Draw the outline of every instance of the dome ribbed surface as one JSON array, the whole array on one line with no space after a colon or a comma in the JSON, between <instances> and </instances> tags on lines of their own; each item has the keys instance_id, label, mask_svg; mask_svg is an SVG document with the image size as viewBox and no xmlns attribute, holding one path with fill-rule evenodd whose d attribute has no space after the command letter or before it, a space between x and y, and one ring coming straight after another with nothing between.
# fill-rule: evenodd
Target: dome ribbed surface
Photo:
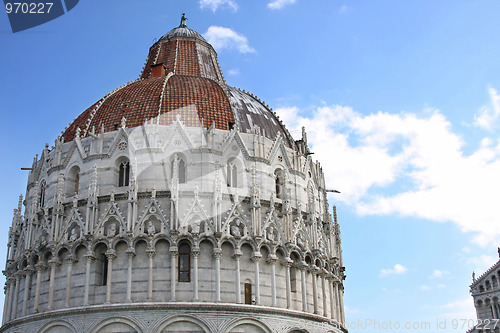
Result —
<instances>
[{"instance_id":1,"label":"dome ribbed surface","mask_svg":"<svg viewBox=\"0 0 500 333\"><path fill-rule=\"evenodd\" d=\"M197 32L193 30L186 27L179 27L173 29L164 35L162 36L160 40L168 40L181 37L188 38L194 38L199 39L205 42L207 41Z\"/></svg>"},{"instance_id":2,"label":"dome ribbed surface","mask_svg":"<svg viewBox=\"0 0 500 333\"><path fill-rule=\"evenodd\" d=\"M217 54L213 48L199 33L185 27L179 27L168 32L150 48L146 63L139 80L111 92L78 116L62 134L66 142L74 140L78 132L81 137L87 137L93 130L95 134L117 130L122 125L122 118L126 119L126 127L131 128L143 125L147 121L165 125L169 125L178 118L187 126L202 126L208 128L214 124L216 129L229 130L235 127L241 132L250 133L256 131L273 140L280 134L287 146L294 148L296 143L271 110L255 97L238 89L226 85L217 60Z\"/></svg>"}]
</instances>

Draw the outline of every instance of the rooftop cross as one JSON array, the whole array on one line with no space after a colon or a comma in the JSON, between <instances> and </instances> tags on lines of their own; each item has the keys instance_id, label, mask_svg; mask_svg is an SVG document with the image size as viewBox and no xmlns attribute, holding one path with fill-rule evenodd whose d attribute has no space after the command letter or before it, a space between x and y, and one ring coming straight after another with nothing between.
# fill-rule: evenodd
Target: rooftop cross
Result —
<instances>
[{"instance_id":1,"label":"rooftop cross","mask_svg":"<svg viewBox=\"0 0 500 333\"><path fill-rule=\"evenodd\" d=\"M183 13L181 19L180 26L178 27L187 28L187 23L186 25L187 19L185 15L185 13Z\"/></svg>"}]
</instances>

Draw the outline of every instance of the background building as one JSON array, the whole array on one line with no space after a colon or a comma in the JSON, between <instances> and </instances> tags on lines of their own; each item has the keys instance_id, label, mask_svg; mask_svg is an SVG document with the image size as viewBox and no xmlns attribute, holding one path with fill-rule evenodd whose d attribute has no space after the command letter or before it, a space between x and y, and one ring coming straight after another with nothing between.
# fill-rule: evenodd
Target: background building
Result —
<instances>
[{"instance_id":1,"label":"background building","mask_svg":"<svg viewBox=\"0 0 500 333\"><path fill-rule=\"evenodd\" d=\"M182 20L181 25L163 36L151 47L140 78L109 93L77 117L55 142L53 147L46 146L40 156L35 157L29 177L25 201L21 197L10 229L6 269L5 304L1 332L335 332L344 330L343 282L344 278L340 232L334 207L332 217L329 210L322 167L311 160L305 129L300 140L295 141L271 109L252 94L226 85L214 49Z\"/></svg>"},{"instance_id":2,"label":"background building","mask_svg":"<svg viewBox=\"0 0 500 333\"><path fill-rule=\"evenodd\" d=\"M476 332L480 333L487 332L500 332L500 306L499 302L500 292L500 260L499 260L485 272L477 278L473 272L473 281L470 287L470 291L473 297L477 315L477 325L468 332ZM500 255L500 247L498 250Z\"/></svg>"}]
</instances>

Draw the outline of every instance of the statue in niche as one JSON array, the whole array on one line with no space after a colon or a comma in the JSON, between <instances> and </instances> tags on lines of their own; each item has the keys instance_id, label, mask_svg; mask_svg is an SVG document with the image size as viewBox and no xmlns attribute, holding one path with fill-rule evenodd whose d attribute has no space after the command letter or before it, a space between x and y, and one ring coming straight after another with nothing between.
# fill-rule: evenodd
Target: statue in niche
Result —
<instances>
[{"instance_id":1,"label":"statue in niche","mask_svg":"<svg viewBox=\"0 0 500 333\"><path fill-rule=\"evenodd\" d=\"M240 228L241 223L239 219L236 219L230 227L230 232L232 236L237 237L241 237L241 233Z\"/></svg>"},{"instance_id":2,"label":"statue in niche","mask_svg":"<svg viewBox=\"0 0 500 333\"><path fill-rule=\"evenodd\" d=\"M116 223L113 223L108 227L107 232L107 237L114 237L116 234Z\"/></svg>"},{"instance_id":3,"label":"statue in niche","mask_svg":"<svg viewBox=\"0 0 500 333\"><path fill-rule=\"evenodd\" d=\"M323 240L321 236L320 236L318 240L318 249L323 249L325 248Z\"/></svg>"},{"instance_id":4,"label":"statue in niche","mask_svg":"<svg viewBox=\"0 0 500 333\"><path fill-rule=\"evenodd\" d=\"M74 241L78 239L78 234L77 236L76 228L73 228L70 235L69 239L70 241Z\"/></svg>"},{"instance_id":5,"label":"statue in niche","mask_svg":"<svg viewBox=\"0 0 500 333\"><path fill-rule=\"evenodd\" d=\"M195 234L199 234L200 232L200 228L201 224L200 221L196 221L192 226L192 233Z\"/></svg>"},{"instance_id":6,"label":"statue in niche","mask_svg":"<svg viewBox=\"0 0 500 333\"><path fill-rule=\"evenodd\" d=\"M44 231L40 238L40 245L43 247L47 245L48 243L47 238L48 240L48 234Z\"/></svg>"},{"instance_id":7,"label":"statue in niche","mask_svg":"<svg viewBox=\"0 0 500 333\"><path fill-rule=\"evenodd\" d=\"M270 226L267 231L267 235L266 235L268 240L271 241L275 241L275 228L272 226Z\"/></svg>"},{"instance_id":8,"label":"statue in niche","mask_svg":"<svg viewBox=\"0 0 500 333\"><path fill-rule=\"evenodd\" d=\"M300 248L304 248L304 242L303 238L301 234L298 234L296 239L296 243Z\"/></svg>"},{"instance_id":9,"label":"statue in niche","mask_svg":"<svg viewBox=\"0 0 500 333\"><path fill-rule=\"evenodd\" d=\"M156 231L154 224L153 225L152 221L148 221L147 230L147 234L149 235L153 235L157 232Z\"/></svg>"}]
</instances>

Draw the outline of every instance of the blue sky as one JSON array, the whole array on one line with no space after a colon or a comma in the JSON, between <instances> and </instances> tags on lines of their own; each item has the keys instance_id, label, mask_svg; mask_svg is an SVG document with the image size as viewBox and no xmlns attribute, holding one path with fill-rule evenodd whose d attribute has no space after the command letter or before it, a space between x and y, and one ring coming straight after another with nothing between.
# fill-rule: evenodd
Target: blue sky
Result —
<instances>
[{"instance_id":1,"label":"blue sky","mask_svg":"<svg viewBox=\"0 0 500 333\"><path fill-rule=\"evenodd\" d=\"M344 262L346 267L345 300L348 322L431 324L430 330L444 332L465 332L462 319L476 318L468 288L473 269L479 274L496 262L500 231L496 209L500 179L500 93L500 24L498 18L500 2L493 0L464 1L334 0L330 1L280 0L245 1L241 0L143 1L86 0L63 16L39 27L13 34L5 14L0 14L0 105L1 170L4 191L0 191L0 259L4 261L9 225L20 194L25 193L27 175L20 167L30 167L34 156L42 152L45 142L52 145L57 136L77 115L114 88L137 78L151 44L162 35L178 25L181 13L186 12L189 27L201 33L217 50L221 66L228 83L256 94L278 112L295 137L305 125L312 149L325 170L328 186L343 192L330 197L331 205L336 204L343 237ZM387 332L372 325L351 328L352 332Z\"/></svg>"}]
</instances>

